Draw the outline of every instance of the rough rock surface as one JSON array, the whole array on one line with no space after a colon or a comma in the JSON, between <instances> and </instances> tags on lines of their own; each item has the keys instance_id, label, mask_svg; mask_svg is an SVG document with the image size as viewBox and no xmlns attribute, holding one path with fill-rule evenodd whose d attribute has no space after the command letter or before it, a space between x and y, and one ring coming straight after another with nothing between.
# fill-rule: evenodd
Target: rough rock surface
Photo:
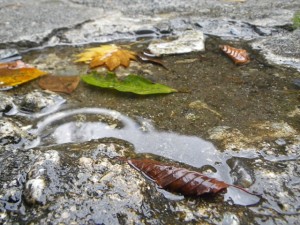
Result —
<instances>
[{"instance_id":1,"label":"rough rock surface","mask_svg":"<svg viewBox=\"0 0 300 225\"><path fill-rule=\"evenodd\" d=\"M171 201L165 198L162 193L157 191L153 183L149 182L138 172L125 163L113 157L132 151L131 146L119 140L113 139L103 139L81 144L71 144L52 147L32 149L27 151L22 150L6 151L1 155L9 159L0 163L1 175L0 185L3 187L0 192L1 199L0 206L1 215L0 222L7 224L13 224L20 219L20 215L26 211L26 217L22 218L23 222L35 224L36 218L40 218L38 223L67 224L145 224L170 223L175 224L201 219L201 212L192 212L199 207L199 203L190 203L190 206L180 201ZM18 168L14 168L16 155L18 155ZM9 172L7 168L13 168ZM9 211L15 211L14 215Z\"/></svg>"},{"instance_id":2,"label":"rough rock surface","mask_svg":"<svg viewBox=\"0 0 300 225\"><path fill-rule=\"evenodd\" d=\"M263 215L254 218L260 225L265 221L271 222L272 208L274 208L283 215L291 212L295 213L299 204L297 195L298 191L294 181L293 173L298 174L299 165L288 162L268 162L267 168L262 169L262 163L267 163L258 158L254 161L256 170L252 171L246 162L242 162L237 158L233 158L228 162L232 169L232 174L237 184L251 185L254 181L254 173L256 181L254 185L257 190L261 187L270 187L274 184L274 189L264 189L264 195L269 201L260 206L255 206L248 209L243 207L245 211L235 212L243 209L226 203L226 212L222 211L221 199L217 196L212 199L179 198L168 193L160 191L140 173L115 157L127 155L133 151L132 146L123 141L115 139L101 139L79 144L66 144L49 147L43 147L27 150L17 149L13 151L5 151L1 146L0 151L0 183L1 187L0 192L1 199L0 206L0 222L4 224L14 224L20 220L25 223L80 224L175 224L199 222L203 224L216 224L220 223L227 224L237 223L246 224L245 216L254 213ZM275 170L278 164L290 171L296 170L287 174L284 172ZM297 219L296 213L295 216L289 216L289 223L294 224ZM278 221L283 222L284 218L277 218ZM289 194L287 190L291 190L295 194ZM295 202L293 206L288 203ZM264 217L264 213L269 216Z\"/></svg>"},{"instance_id":3,"label":"rough rock surface","mask_svg":"<svg viewBox=\"0 0 300 225\"><path fill-rule=\"evenodd\" d=\"M27 46L36 46L53 36L53 33L60 33L58 32L80 24L88 20L93 19L93 15L98 15L102 13L102 9L95 9L82 6L80 7L69 4L63 1L44 1L46 0L38 1L31 0L26 2L15 0L13 1L5 0L1 1L0 8L3 19L0 26L2 30L6 30L0 34L0 42L3 46L3 43L20 42L20 45Z\"/></svg>"},{"instance_id":4,"label":"rough rock surface","mask_svg":"<svg viewBox=\"0 0 300 225\"><path fill-rule=\"evenodd\" d=\"M148 1L143 0L133 1L122 1L117 4L113 1L80 0L60 1L38 1L30 0L23 2L16 0L5 0L0 3L1 14L3 19L0 24L0 46L2 50L13 47L24 48L39 46L62 44L79 44L91 42L104 42L122 39L134 39L140 37L159 37L173 34L191 28L197 28L207 34L219 36L225 38L241 38L245 39L262 38L263 41L260 46L271 62L287 64L300 69L297 51L297 37L289 34L293 15L300 6L299 1L295 0L284 3L280 0L259 2L255 0L249 0L241 2L233 1L207 1L203 0L199 1L194 0L186 2L176 1L158 1L154 0ZM291 49L290 56L286 58L286 49Z\"/></svg>"},{"instance_id":5,"label":"rough rock surface","mask_svg":"<svg viewBox=\"0 0 300 225\"><path fill-rule=\"evenodd\" d=\"M0 113L2 112L6 112L10 110L14 107L13 98L13 97L6 95L0 92Z\"/></svg>"},{"instance_id":6,"label":"rough rock surface","mask_svg":"<svg viewBox=\"0 0 300 225\"><path fill-rule=\"evenodd\" d=\"M16 101L19 107L19 110L22 112L31 114L31 116L36 116L38 117L52 112L58 109L65 101L62 97L57 94L53 92L37 90L35 90L25 95L20 97Z\"/></svg>"},{"instance_id":7,"label":"rough rock surface","mask_svg":"<svg viewBox=\"0 0 300 225\"><path fill-rule=\"evenodd\" d=\"M57 110L66 100L59 95L53 92L47 91L38 90L34 90L24 95L17 95L13 97L8 95L4 93L0 93L0 112L7 113L11 115L18 113L22 115L24 113L33 116L41 116Z\"/></svg>"},{"instance_id":8,"label":"rough rock surface","mask_svg":"<svg viewBox=\"0 0 300 225\"><path fill-rule=\"evenodd\" d=\"M18 54L20 53L15 49L1 49L0 52L0 62L4 62L9 59L6 58L10 58L14 57L14 59L19 59L22 57Z\"/></svg>"},{"instance_id":9,"label":"rough rock surface","mask_svg":"<svg viewBox=\"0 0 300 225\"><path fill-rule=\"evenodd\" d=\"M3 145L11 143L17 143L25 136L26 136L25 132L22 130L20 124L12 120L7 118L4 118L0 120L0 141L1 145Z\"/></svg>"},{"instance_id":10,"label":"rough rock surface","mask_svg":"<svg viewBox=\"0 0 300 225\"><path fill-rule=\"evenodd\" d=\"M252 43L253 48L260 50L265 55L266 59L277 64L281 64L290 66L295 67L300 71L300 50L299 52L300 46L300 28L286 35L279 35L265 39L259 40Z\"/></svg>"}]
</instances>

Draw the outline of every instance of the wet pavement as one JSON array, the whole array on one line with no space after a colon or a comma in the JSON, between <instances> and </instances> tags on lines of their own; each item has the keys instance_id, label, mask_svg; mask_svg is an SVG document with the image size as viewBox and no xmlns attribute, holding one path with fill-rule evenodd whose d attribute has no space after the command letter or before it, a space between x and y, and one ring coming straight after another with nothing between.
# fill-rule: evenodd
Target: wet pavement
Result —
<instances>
[{"instance_id":1,"label":"wet pavement","mask_svg":"<svg viewBox=\"0 0 300 225\"><path fill-rule=\"evenodd\" d=\"M118 4L108 1L2 1L0 11L5 18L1 23L0 45L2 49L2 60L8 60L8 56L19 57L18 52L24 61L50 73L58 75L76 75L86 73L87 67L73 63L74 56L85 48L109 41L119 44L128 45L135 51L143 50L155 39L184 34L188 28L206 33L205 51L165 56L161 59L168 69L156 65L133 62L128 69L117 69L118 74L135 73L151 80L176 88L180 92L167 95L140 96L92 87L81 82L73 94L57 94L41 90L35 81L1 93L0 142L0 222L6 224L196 224L297 224L300 217L299 180L300 123L299 96L299 29L291 29L292 18L300 4L295 0L285 4L280 1L239 1L198 1L163 3L159 1L122 2ZM232 190L213 197L196 198L180 196L161 190L141 174L124 163L116 160L116 156L151 158L201 172L229 183L239 185L263 197L257 205L255 199ZM245 49L250 53L251 63L238 67L219 50L221 43Z\"/></svg>"}]
</instances>

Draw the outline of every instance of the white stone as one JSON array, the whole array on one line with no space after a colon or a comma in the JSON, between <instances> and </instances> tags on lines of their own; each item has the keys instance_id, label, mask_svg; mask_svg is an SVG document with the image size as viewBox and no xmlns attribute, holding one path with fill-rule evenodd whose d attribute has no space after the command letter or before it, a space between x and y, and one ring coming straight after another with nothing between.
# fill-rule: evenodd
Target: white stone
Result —
<instances>
[{"instance_id":1,"label":"white stone","mask_svg":"<svg viewBox=\"0 0 300 225\"><path fill-rule=\"evenodd\" d=\"M30 196L27 196L27 197L32 203L39 202L39 203L43 202L42 197L43 199L43 192L46 186L45 181L42 179L32 179L26 182L26 184L25 189L29 191L30 192L28 192Z\"/></svg>"},{"instance_id":2,"label":"white stone","mask_svg":"<svg viewBox=\"0 0 300 225\"><path fill-rule=\"evenodd\" d=\"M159 42L151 43L148 47L148 48L155 56L174 54L180 54L192 52L197 51L204 51L205 49L205 40L204 35L201 31L191 30L187 30L181 35L176 40L167 42Z\"/></svg>"}]
</instances>

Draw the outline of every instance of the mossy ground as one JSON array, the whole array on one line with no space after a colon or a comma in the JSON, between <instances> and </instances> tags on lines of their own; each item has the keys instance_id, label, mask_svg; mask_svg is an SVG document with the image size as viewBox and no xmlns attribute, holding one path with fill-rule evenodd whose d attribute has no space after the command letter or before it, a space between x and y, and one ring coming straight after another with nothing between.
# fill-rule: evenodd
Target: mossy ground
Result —
<instances>
[{"instance_id":1,"label":"mossy ground","mask_svg":"<svg viewBox=\"0 0 300 225\"><path fill-rule=\"evenodd\" d=\"M300 11L299 11L295 13L293 19L293 28L298 29L296 28L300 28Z\"/></svg>"}]
</instances>

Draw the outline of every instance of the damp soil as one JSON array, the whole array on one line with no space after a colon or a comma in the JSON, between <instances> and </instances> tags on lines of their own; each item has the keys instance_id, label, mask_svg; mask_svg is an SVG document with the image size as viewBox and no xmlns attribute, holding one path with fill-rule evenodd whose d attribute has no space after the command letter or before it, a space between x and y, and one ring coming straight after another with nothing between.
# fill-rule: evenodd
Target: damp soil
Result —
<instances>
[{"instance_id":1,"label":"damp soil","mask_svg":"<svg viewBox=\"0 0 300 225\"><path fill-rule=\"evenodd\" d=\"M236 215L240 224L282 224L286 222L295 225L299 217L299 203L294 203L295 196L299 195L295 188L299 185L297 175L300 170L299 165L299 146L300 116L298 111L300 104L299 90L292 82L299 77L299 72L293 69L269 64L258 52L251 49L249 43L241 41L226 41L213 37L208 37L206 41L206 51L186 54L166 56L161 58L166 68L156 65L145 63L133 63L127 70L123 69L117 70L119 74L130 72L140 75L153 81L167 85L178 90L180 92L166 95L139 96L90 86L82 82L71 95L61 94L69 103L61 110L70 110L84 108L103 108L117 111L136 121L150 121L158 132L176 133L182 137L195 137L202 138L212 143L220 154L227 154L222 163L228 164L231 169L229 176L235 181L240 179L250 183L249 187L253 186L254 191L265 195L266 199L253 208L234 206L223 202L217 198L213 200L204 198L200 203L216 209L209 211L209 216L203 214L204 221L211 223L221 222L219 214L227 215L222 224L232 224ZM60 46L29 51L23 54L24 61L35 65L54 74L74 75L87 73L88 68L84 65L77 65L72 63L74 54L81 52L85 48L97 45L74 46ZM237 66L219 50L219 44L226 44L245 49L250 53L251 62L245 65ZM34 81L7 92L11 94L24 94L34 89L39 89L38 81ZM116 44L130 45L132 50L141 51L146 48L150 40L142 40L134 43L121 42ZM199 203L188 198L187 203L197 212ZM167 214L162 214L161 221L174 222ZM207 163L209 170L219 170L217 165ZM198 165L187 161L173 163L183 163L194 168ZM243 171L254 178L250 181L243 177ZM288 160L280 160L277 156L287 156L292 155ZM281 198L275 193L291 193ZM241 154L245 150L251 153L251 157ZM51 146L51 138L43 143ZM274 184L280 186L276 188L265 186ZM158 151L152 155L162 155ZM146 138L139 142L148 142ZM208 168L202 167L203 172ZM264 156L265 151L269 158ZM207 155L203 152L204 157L203 161ZM175 152L181 152L178 148ZM285 178L287 183L283 185Z\"/></svg>"}]
</instances>

